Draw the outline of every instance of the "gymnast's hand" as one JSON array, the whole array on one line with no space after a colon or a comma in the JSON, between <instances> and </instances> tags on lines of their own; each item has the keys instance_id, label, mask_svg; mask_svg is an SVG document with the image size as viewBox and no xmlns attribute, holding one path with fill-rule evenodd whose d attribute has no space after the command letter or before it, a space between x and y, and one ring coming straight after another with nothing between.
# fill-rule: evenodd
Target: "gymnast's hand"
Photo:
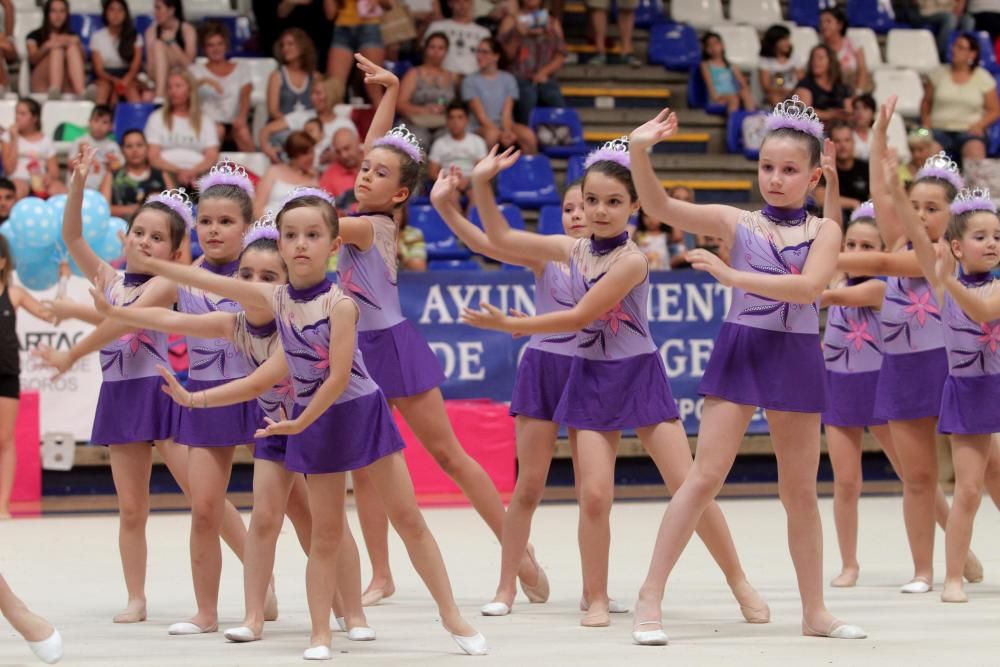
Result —
<instances>
[{"instance_id":1,"label":"gymnast's hand","mask_svg":"<svg viewBox=\"0 0 1000 667\"><path fill-rule=\"evenodd\" d=\"M162 391L172 398L178 404L184 407L192 408L201 406L192 404L192 395L179 382L172 372L162 365L157 365L157 370L167 383L161 387Z\"/></svg>"},{"instance_id":2,"label":"gymnast's hand","mask_svg":"<svg viewBox=\"0 0 1000 667\"><path fill-rule=\"evenodd\" d=\"M691 264L692 268L709 273L725 286L732 286L734 281L734 276L735 270L726 264L716 255L704 249L695 249L686 253L686 259Z\"/></svg>"},{"instance_id":3,"label":"gymnast's hand","mask_svg":"<svg viewBox=\"0 0 1000 667\"><path fill-rule=\"evenodd\" d=\"M493 179L498 173L511 167L520 158L520 151L511 146L500 154L498 145L494 145L487 156L480 161L474 168L472 173L473 179L481 182Z\"/></svg>"},{"instance_id":4,"label":"gymnast's hand","mask_svg":"<svg viewBox=\"0 0 1000 667\"><path fill-rule=\"evenodd\" d=\"M486 302L480 302L481 310L475 310L468 308L463 308L461 315L461 321L477 328L513 332L511 325L511 320L499 309Z\"/></svg>"},{"instance_id":5,"label":"gymnast's hand","mask_svg":"<svg viewBox=\"0 0 1000 667\"><path fill-rule=\"evenodd\" d=\"M39 344L32 352L32 356L40 361L45 365L54 369L58 372L50 379L54 381L58 379L72 367L74 360L69 350L56 350L47 345Z\"/></svg>"},{"instance_id":6,"label":"gymnast's hand","mask_svg":"<svg viewBox=\"0 0 1000 667\"><path fill-rule=\"evenodd\" d=\"M431 202L436 206L451 202L458 197L459 186L461 173L457 166L452 165L449 169L441 168L439 175L432 188L430 195Z\"/></svg>"},{"instance_id":7,"label":"gymnast's hand","mask_svg":"<svg viewBox=\"0 0 1000 667\"><path fill-rule=\"evenodd\" d=\"M305 429L301 422L297 419L288 420L282 407L278 409L281 417L280 421L273 420L268 417L264 418L266 425L265 427L256 431L254 435L255 438L265 438L270 436L283 435L296 435L300 433Z\"/></svg>"},{"instance_id":8,"label":"gymnast's hand","mask_svg":"<svg viewBox=\"0 0 1000 667\"><path fill-rule=\"evenodd\" d=\"M364 74L364 83L367 85L379 85L387 89L399 85L399 80L397 76L390 71L378 65L359 53L355 53L354 57L358 67Z\"/></svg>"},{"instance_id":9,"label":"gymnast's hand","mask_svg":"<svg viewBox=\"0 0 1000 667\"><path fill-rule=\"evenodd\" d=\"M675 113L668 108L664 108L656 117L632 131L629 137L629 150L645 150L669 138L677 133L678 127L678 121Z\"/></svg>"}]
</instances>

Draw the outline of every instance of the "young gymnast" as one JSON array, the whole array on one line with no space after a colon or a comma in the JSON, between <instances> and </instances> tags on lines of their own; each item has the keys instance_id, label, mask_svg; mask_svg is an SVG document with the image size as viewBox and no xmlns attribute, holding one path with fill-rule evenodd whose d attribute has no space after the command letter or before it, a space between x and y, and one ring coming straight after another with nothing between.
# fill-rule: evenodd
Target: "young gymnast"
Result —
<instances>
[{"instance_id":1,"label":"young gymnast","mask_svg":"<svg viewBox=\"0 0 1000 667\"><path fill-rule=\"evenodd\" d=\"M31 611L22 600L17 597L2 575L0 575L0 613L25 640L31 650L39 659L48 664L58 663L63 657L63 643L60 633L45 619Z\"/></svg>"},{"instance_id":2,"label":"young gymnast","mask_svg":"<svg viewBox=\"0 0 1000 667\"><path fill-rule=\"evenodd\" d=\"M677 133L677 117L667 109L633 132L630 149L636 186L645 210L658 219L669 220L686 231L719 237L731 251L733 266L727 266L717 256L700 249L687 253L694 268L708 272L733 290L732 301L698 391L705 397L694 467L672 499L660 525L650 566L636 605L636 627L661 625L661 605L667 580L691 536L697 521L721 488L739 450L742 437L757 407L766 409L779 472L779 494L788 516L788 539L802 603L802 631L803 635L851 639L867 636L862 628L837 621L825 607L822 576L822 528L817 505L816 482L820 451L820 413L827 407L817 301L833 276L842 239L838 222L809 215L803 206L820 179L823 127L813 110L795 97L776 106L769 118L758 167L759 188L766 205L761 211L746 211L723 205L695 205L673 200L664 193L646 151Z\"/></svg>"},{"instance_id":3,"label":"young gymnast","mask_svg":"<svg viewBox=\"0 0 1000 667\"><path fill-rule=\"evenodd\" d=\"M53 315L26 290L12 284L12 275L16 267L14 256L6 237L0 237L0 309L0 520L12 518L10 504L13 491L17 457L15 433L20 394L20 352L16 329L17 310L23 308L36 317L45 321L53 321Z\"/></svg>"},{"instance_id":4,"label":"young gymnast","mask_svg":"<svg viewBox=\"0 0 1000 667\"><path fill-rule=\"evenodd\" d=\"M357 301L361 310L358 343L370 372L392 406L398 409L419 441L460 488L497 537L501 539L504 516L504 506L494 484L484 469L463 450L450 425L439 386L445 380L439 361L415 325L402 315L397 284L397 258L398 230L392 213L408 200L417 187L424 156L414 137L402 126L387 135L394 114L399 85L396 76L358 54L358 66L365 74L365 83L385 87L386 93L377 109L365 141L365 155L354 187L360 214L339 220L343 244L337 266L339 286ZM372 605L394 593L388 557L388 523L365 470L352 473L360 520L374 574L362 601ZM518 571L522 582L541 601L545 583L531 551L524 551Z\"/></svg>"},{"instance_id":5,"label":"young gymnast","mask_svg":"<svg viewBox=\"0 0 1000 667\"><path fill-rule=\"evenodd\" d=\"M265 618L266 594L273 569L276 544L286 511L291 519L304 550L308 555L311 523L304 477L285 468L286 436L274 436L254 441L253 507L244 558L245 618L242 626L225 631L226 638L238 642L261 640ZM199 315L181 313L163 308L125 308L109 305L101 290L92 291L97 310L103 315L136 327L180 333L192 337L226 340L232 343L249 367L254 370L281 350L273 315L269 308L239 313L216 311ZM346 527L338 567L338 595L334 599L335 614L351 640L374 640L374 631L367 626L360 599L360 565L357 547L350 530ZM287 284L287 271L278 251L277 230L271 217L254 224L244 238L237 275L240 280L270 284ZM260 394L257 401L263 415L279 420L282 410L289 415L293 406L293 395L290 379L286 377ZM187 265L167 264L157 271L166 278L211 292L216 275ZM189 405L189 395L172 374L160 368L171 397L181 406ZM142 257L132 257L129 264L142 265Z\"/></svg>"},{"instance_id":6,"label":"young gymnast","mask_svg":"<svg viewBox=\"0 0 1000 667\"><path fill-rule=\"evenodd\" d=\"M267 426L257 432L258 437L288 435L286 468L306 474L313 528L307 570L307 595L312 623L311 646L304 652L305 659L331 659L329 613L335 581L333 567L344 524L345 472L365 466L393 525L406 545L412 561L438 605L444 627L466 653L477 655L487 652L485 639L460 616L437 544L421 516L402 452L403 444L381 390L371 379L356 343L359 306L325 276L328 257L341 248L336 212L327 198L306 191L288 202L277 216L280 253L288 269L289 285L277 285L228 279L214 281L220 293L243 304L247 311L272 308L285 355L273 355L245 381L187 394L190 408L238 403L291 375L295 395L293 411L280 421L265 418ZM162 262L149 261L150 269L167 268Z\"/></svg>"},{"instance_id":7,"label":"young gymnast","mask_svg":"<svg viewBox=\"0 0 1000 667\"><path fill-rule=\"evenodd\" d=\"M669 490L679 487L691 466L691 455L662 361L651 338L646 317L646 302L649 285L647 259L628 238L628 219L639 207L629 168L627 141L616 139L588 157L582 186L584 210L591 237L545 236L510 229L499 214L488 182L519 157L510 150L500 155L495 147L475 168L472 176L474 201L481 212L489 241L507 253L533 256L545 261L569 264L570 307L531 317L510 317L485 302L481 311L465 309L462 320L477 327L527 334L575 332L576 347L564 387L550 420L577 430L577 467L579 474L581 560L589 606L580 623L590 628L610 625L607 587L610 538L609 520L614 488L614 463L622 429L633 428L655 462ZM747 622L768 623L771 615L768 607L746 579L721 510L713 503L698 528L701 537L724 573ZM666 638L660 630L653 635L637 629L633 636L640 643L666 643ZM508 605L509 583L489 608ZM643 394L625 390L631 386L644 386Z\"/></svg>"},{"instance_id":8,"label":"young gymnast","mask_svg":"<svg viewBox=\"0 0 1000 667\"><path fill-rule=\"evenodd\" d=\"M899 179L897 160L892 158L884 160L885 176L896 211L918 259L921 269L943 305L941 312L949 369L943 391L938 427L941 433L950 434L955 475L954 501L946 525L946 574L941 601L957 603L968 602L963 587L963 572L968 559L975 516L981 501L989 459L997 459L997 449L991 446L993 433L1000 432L1000 415L992 407L1000 397L1000 359L997 342L1000 337L1000 292L992 271L1000 261L1000 220L988 190L963 190L950 207L952 218L945 237L949 246L940 253L916 211L907 206L907 196ZM956 276L954 270L956 258L960 267Z\"/></svg>"},{"instance_id":9,"label":"young gymnast","mask_svg":"<svg viewBox=\"0 0 1000 667\"><path fill-rule=\"evenodd\" d=\"M166 336L113 322L104 322L69 350L56 350L40 345L35 354L62 374L84 355L100 350L103 380L94 422L92 442L110 445L111 465L120 511L119 547L128 596L127 607L113 618L118 623L142 622L147 618L145 588L147 553L145 530L149 512L149 484L153 459L150 444L154 444L183 492L191 500L186 451L171 442L173 410L170 400L165 402L155 365L167 359ZM136 272L117 273L111 266L99 259L83 238L81 211L84 185L93 153L84 145L72 164L73 170L63 223L63 238L72 257L85 274L96 277L108 287L107 300L126 307L168 305L174 301L174 284ZM124 244L129 251L174 260L192 216L185 197L175 191L149 197L129 220ZM242 559L246 530L236 508L226 502L223 535L235 554ZM134 415L136 419L120 420L123 409Z\"/></svg>"}]
</instances>

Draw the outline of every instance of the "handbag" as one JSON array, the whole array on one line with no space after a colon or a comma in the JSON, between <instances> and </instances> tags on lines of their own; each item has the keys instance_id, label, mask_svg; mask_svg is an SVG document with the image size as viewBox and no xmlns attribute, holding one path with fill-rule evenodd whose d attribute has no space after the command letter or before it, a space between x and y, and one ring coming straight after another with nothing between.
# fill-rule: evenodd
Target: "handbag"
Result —
<instances>
[{"instance_id":1,"label":"handbag","mask_svg":"<svg viewBox=\"0 0 1000 667\"><path fill-rule=\"evenodd\" d=\"M416 39L417 35L415 23L408 8L399 0L394 0L391 8L385 11L382 16L381 27L382 36L384 44L389 45L403 43Z\"/></svg>"}]
</instances>

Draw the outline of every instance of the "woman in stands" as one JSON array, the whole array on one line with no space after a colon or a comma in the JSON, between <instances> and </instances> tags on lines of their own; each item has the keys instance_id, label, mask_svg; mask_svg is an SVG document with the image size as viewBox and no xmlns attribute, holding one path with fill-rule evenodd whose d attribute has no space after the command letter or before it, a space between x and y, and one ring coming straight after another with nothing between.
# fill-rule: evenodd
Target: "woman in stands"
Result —
<instances>
[{"instance_id":1,"label":"woman in stands","mask_svg":"<svg viewBox=\"0 0 1000 667\"><path fill-rule=\"evenodd\" d=\"M444 130L446 119L446 107L456 98L459 76L444 69L442 65L450 47L448 36L443 33L434 33L427 37L424 47L423 64L410 69L401 80L398 109L406 124L423 146L429 147L437 136Z\"/></svg>"},{"instance_id":2,"label":"woman in stands","mask_svg":"<svg viewBox=\"0 0 1000 667\"><path fill-rule=\"evenodd\" d=\"M31 89L33 93L48 93L50 97L56 97L65 92L78 97L82 95L85 87L84 56L83 46L78 36L72 32L69 25L70 9L67 0L47 0L43 9L43 22L40 28L29 33L26 38L26 45L31 72Z\"/></svg>"},{"instance_id":3,"label":"woman in stands","mask_svg":"<svg viewBox=\"0 0 1000 667\"><path fill-rule=\"evenodd\" d=\"M230 35L225 25L216 21L207 21L199 27L199 42L208 62L194 64L189 68L197 82L205 114L215 122L220 142L226 150L236 150L244 152L254 152L256 148L249 125L250 100L252 91L252 77L249 65L226 57L230 44Z\"/></svg>"},{"instance_id":4,"label":"woman in stands","mask_svg":"<svg viewBox=\"0 0 1000 667\"><path fill-rule=\"evenodd\" d=\"M318 83L319 75L316 71L316 51L305 32L296 27L284 31L275 46L275 56L280 66L270 74L267 89L267 107L270 124L283 119L288 127L287 131L270 133L270 145L261 145L261 149L275 162L279 161L278 150L291 130L303 129L306 122L315 116L312 88Z\"/></svg>"},{"instance_id":5,"label":"woman in stands","mask_svg":"<svg viewBox=\"0 0 1000 667\"><path fill-rule=\"evenodd\" d=\"M199 99L193 79L187 69L177 68L170 72L167 83L167 96L165 105L150 116L145 127L145 135L149 145L149 160L151 165L171 175L179 185L190 187L198 177L208 171L215 163L219 154L218 136L213 122L202 114Z\"/></svg>"},{"instance_id":6,"label":"woman in stands","mask_svg":"<svg viewBox=\"0 0 1000 667\"><path fill-rule=\"evenodd\" d=\"M92 35L89 46L97 90L96 97L97 104L114 104L121 100L133 103L142 101L138 77L142 64L142 39L137 32L127 4L124 0L104 0L102 4L102 19L104 26Z\"/></svg>"},{"instance_id":7,"label":"woman in stands","mask_svg":"<svg viewBox=\"0 0 1000 667\"><path fill-rule=\"evenodd\" d=\"M315 167L315 140L304 131L294 131L287 137L284 147L286 162L272 164L264 174L256 190L254 207L257 217L262 217L267 210L278 212L282 204L297 187L318 187L318 177Z\"/></svg>"},{"instance_id":8,"label":"woman in stands","mask_svg":"<svg viewBox=\"0 0 1000 667\"><path fill-rule=\"evenodd\" d=\"M821 44L828 46L836 56L844 82L856 95L872 90L871 77L866 63L863 49L856 47L847 35L848 23L843 10L837 7L832 7L820 11L819 34Z\"/></svg>"},{"instance_id":9,"label":"woman in stands","mask_svg":"<svg viewBox=\"0 0 1000 667\"><path fill-rule=\"evenodd\" d=\"M851 120L851 91L843 82L839 64L831 48L820 43L811 50L808 63L806 76L798 83L795 92L804 104L813 107L819 119L825 123L837 120Z\"/></svg>"},{"instance_id":10,"label":"woman in stands","mask_svg":"<svg viewBox=\"0 0 1000 667\"><path fill-rule=\"evenodd\" d=\"M145 37L147 68L155 83L155 98L161 99L165 98L169 74L173 67L188 67L193 63L197 54L197 35L194 27L185 21L182 0L154 0L154 23L146 30Z\"/></svg>"}]
</instances>

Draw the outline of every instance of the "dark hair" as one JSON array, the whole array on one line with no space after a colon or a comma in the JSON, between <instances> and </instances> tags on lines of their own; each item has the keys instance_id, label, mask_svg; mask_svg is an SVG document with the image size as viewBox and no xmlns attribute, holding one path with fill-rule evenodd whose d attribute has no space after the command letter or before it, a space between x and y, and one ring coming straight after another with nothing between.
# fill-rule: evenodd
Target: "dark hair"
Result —
<instances>
[{"instance_id":1,"label":"dark hair","mask_svg":"<svg viewBox=\"0 0 1000 667\"><path fill-rule=\"evenodd\" d=\"M643 216L650 216L641 206L637 212L638 232L647 231L643 223ZM660 221L650 218L652 220L658 223L660 232L667 233L672 231L670 226Z\"/></svg>"},{"instance_id":2,"label":"dark hair","mask_svg":"<svg viewBox=\"0 0 1000 667\"><path fill-rule=\"evenodd\" d=\"M404 187L408 189L408 193L407 200L416 193L422 174L422 163L414 160L407 154L400 149L390 145L380 145L375 148L386 150L398 156L400 164L400 173L399 177L400 187ZM404 204L405 200L399 204L400 205Z\"/></svg>"},{"instance_id":3,"label":"dark hair","mask_svg":"<svg viewBox=\"0 0 1000 667\"><path fill-rule=\"evenodd\" d=\"M855 97L854 103L855 105L860 104L863 106L867 107L870 111L875 112L877 109L877 105L872 95L867 93Z\"/></svg>"},{"instance_id":4,"label":"dark hair","mask_svg":"<svg viewBox=\"0 0 1000 667\"><path fill-rule=\"evenodd\" d=\"M461 100L456 98L449 103L446 108L446 117L451 111L458 110L463 111L466 115L470 114L469 106L467 102Z\"/></svg>"},{"instance_id":5,"label":"dark hair","mask_svg":"<svg viewBox=\"0 0 1000 667\"><path fill-rule=\"evenodd\" d=\"M563 192L563 197L565 197L565 193L570 190L574 188L582 188L584 178L580 177L565 185Z\"/></svg>"},{"instance_id":6,"label":"dark hair","mask_svg":"<svg viewBox=\"0 0 1000 667\"><path fill-rule=\"evenodd\" d=\"M952 202L957 197L958 191L954 185L949 181L939 177L931 175L925 175L914 179L910 186L910 192L916 186L924 183L938 186L944 189L948 203Z\"/></svg>"},{"instance_id":7,"label":"dark hair","mask_svg":"<svg viewBox=\"0 0 1000 667\"><path fill-rule=\"evenodd\" d=\"M12 191L16 193L16 188L13 182L7 178L0 178L0 190L7 190Z\"/></svg>"},{"instance_id":8,"label":"dark hair","mask_svg":"<svg viewBox=\"0 0 1000 667\"><path fill-rule=\"evenodd\" d=\"M967 230L969 222L974 215L984 213L992 215L996 218L1000 218L996 212L981 209L968 211L952 216L944 236L945 240L952 241L961 240L964 236Z\"/></svg>"},{"instance_id":9,"label":"dark hair","mask_svg":"<svg viewBox=\"0 0 1000 667\"><path fill-rule=\"evenodd\" d=\"M133 128L125 131L121 138L120 142L120 146L124 146L126 139L133 134L137 134L141 136L145 143L146 139L142 130L137 128Z\"/></svg>"},{"instance_id":10,"label":"dark hair","mask_svg":"<svg viewBox=\"0 0 1000 667\"><path fill-rule=\"evenodd\" d=\"M30 97L20 97L17 104L23 104L28 108L29 112L34 119L38 130L42 129L40 120L41 108L40 104L34 99Z\"/></svg>"},{"instance_id":11,"label":"dark hair","mask_svg":"<svg viewBox=\"0 0 1000 667\"><path fill-rule=\"evenodd\" d=\"M291 36L296 42L301 52L301 60L303 69L308 73L313 73L316 69L317 55L315 47L312 41L302 29L298 28L288 28L280 34L274 45L274 56L280 64L284 65L288 64L282 60L280 53L280 42L287 35Z\"/></svg>"},{"instance_id":12,"label":"dark hair","mask_svg":"<svg viewBox=\"0 0 1000 667\"><path fill-rule=\"evenodd\" d=\"M0 271L0 283L4 286L9 286L11 277L16 268L16 260L12 252L6 236L0 235L0 258L6 259L6 264Z\"/></svg>"},{"instance_id":13,"label":"dark hair","mask_svg":"<svg viewBox=\"0 0 1000 667\"><path fill-rule=\"evenodd\" d=\"M284 144L284 150L289 159L293 159L306 154L315 147L316 143L314 139L305 131L299 130L290 133L287 138Z\"/></svg>"},{"instance_id":14,"label":"dark hair","mask_svg":"<svg viewBox=\"0 0 1000 667\"><path fill-rule=\"evenodd\" d=\"M249 251L265 251L279 253L278 242L274 239L266 237L262 237L253 241L243 249L241 256ZM285 263L282 261L283 267Z\"/></svg>"},{"instance_id":15,"label":"dark hair","mask_svg":"<svg viewBox=\"0 0 1000 667\"><path fill-rule=\"evenodd\" d=\"M725 53L725 45L721 36L717 33L708 30L702 37L701 41L702 49L702 60L707 61L709 57L707 50L708 41L713 38L717 39L722 46L723 50L722 55L722 59L726 66L730 66Z\"/></svg>"},{"instance_id":16,"label":"dark hair","mask_svg":"<svg viewBox=\"0 0 1000 667\"><path fill-rule=\"evenodd\" d=\"M206 43L209 38L217 36L221 36L228 46L230 43L230 34L226 25L218 21L213 20L209 20L202 23L198 28L198 40L200 48L204 49Z\"/></svg>"},{"instance_id":17,"label":"dark hair","mask_svg":"<svg viewBox=\"0 0 1000 667\"><path fill-rule=\"evenodd\" d=\"M819 14L820 18L825 14L829 14L840 26L840 31L841 35L846 35L848 27L848 23L847 16L841 8L835 6L821 10Z\"/></svg>"},{"instance_id":18,"label":"dark hair","mask_svg":"<svg viewBox=\"0 0 1000 667\"><path fill-rule=\"evenodd\" d=\"M118 48L119 55L125 63L131 63L135 53L138 34L126 0L102 0L102 21L106 27L108 24L107 13L110 5L116 3L122 6L124 13L124 19L120 29Z\"/></svg>"},{"instance_id":19,"label":"dark hair","mask_svg":"<svg viewBox=\"0 0 1000 667\"><path fill-rule=\"evenodd\" d=\"M493 54L499 56L498 65L498 69L506 69L507 62L506 61L506 55L500 43L496 38L491 36L482 39L479 43L480 45L486 43Z\"/></svg>"},{"instance_id":20,"label":"dark hair","mask_svg":"<svg viewBox=\"0 0 1000 667\"><path fill-rule=\"evenodd\" d=\"M226 184L217 184L210 187L200 193L199 198L199 203L203 202L207 199L220 199L232 201L239 205L241 217L248 226L254 219L253 210L253 200L250 194L242 188L236 185Z\"/></svg>"},{"instance_id":21,"label":"dark hair","mask_svg":"<svg viewBox=\"0 0 1000 667\"><path fill-rule=\"evenodd\" d=\"M185 19L183 5L181 0L161 0L163 4L170 8L174 9L174 18L180 23L175 35L175 38L179 47L184 50L185 44L183 26ZM156 35L159 40L162 34L162 26L156 25Z\"/></svg>"},{"instance_id":22,"label":"dark hair","mask_svg":"<svg viewBox=\"0 0 1000 667\"><path fill-rule=\"evenodd\" d=\"M832 138L834 131L839 130L845 129L849 130L853 133L853 127L848 121L841 119L837 119L830 123L827 129L827 136Z\"/></svg>"},{"instance_id":23,"label":"dark hair","mask_svg":"<svg viewBox=\"0 0 1000 667\"><path fill-rule=\"evenodd\" d=\"M633 203L638 200L638 196L630 170L617 162L609 160L599 160L586 169L581 182L581 187L585 189L585 184L588 176L592 173L598 173L606 176L618 181L625 186L630 198Z\"/></svg>"},{"instance_id":24,"label":"dark hair","mask_svg":"<svg viewBox=\"0 0 1000 667\"><path fill-rule=\"evenodd\" d=\"M811 49L807 64L807 70L805 74L806 77L813 78L812 65L815 53L820 50L824 51L828 58L828 72L832 89L842 84L842 74L840 68L839 61L836 55L830 47L824 44L818 44Z\"/></svg>"},{"instance_id":25,"label":"dark hair","mask_svg":"<svg viewBox=\"0 0 1000 667\"><path fill-rule=\"evenodd\" d=\"M956 40L961 39L965 40L970 50L973 51L975 58L975 62L970 67L973 71L979 65L981 58L981 51L979 41L972 32L957 32Z\"/></svg>"},{"instance_id":26,"label":"dark hair","mask_svg":"<svg viewBox=\"0 0 1000 667\"><path fill-rule=\"evenodd\" d=\"M820 141L812 135L802 131L790 128L778 128L767 133L762 144L771 138L788 139L792 139L801 142L805 144L809 153L810 163L810 167L814 167L819 166L822 152L822 145Z\"/></svg>"},{"instance_id":27,"label":"dark hair","mask_svg":"<svg viewBox=\"0 0 1000 667\"><path fill-rule=\"evenodd\" d=\"M777 45L782 39L791 38L791 32L786 26L778 24L769 27L762 37L759 55L763 57L773 58L777 57Z\"/></svg>"},{"instance_id":28,"label":"dark hair","mask_svg":"<svg viewBox=\"0 0 1000 667\"><path fill-rule=\"evenodd\" d=\"M46 42L52 34L73 34L70 28L70 9L68 0L46 0L43 7L43 20L40 30L39 28L38 47ZM49 16L52 5L57 2L62 3L66 9L66 20L62 27L57 29L51 25Z\"/></svg>"},{"instance_id":29,"label":"dark hair","mask_svg":"<svg viewBox=\"0 0 1000 667\"><path fill-rule=\"evenodd\" d=\"M427 36L424 40L424 47L426 47L432 39L439 39L443 40L446 46L446 50L450 48L450 39L444 32L437 31Z\"/></svg>"},{"instance_id":30,"label":"dark hair","mask_svg":"<svg viewBox=\"0 0 1000 667\"><path fill-rule=\"evenodd\" d=\"M865 216L848 221L845 227L845 234L846 236L846 231L855 226L864 224L872 226L878 231L877 220L871 216ZM885 243L879 231L879 241L883 249L885 247Z\"/></svg>"},{"instance_id":31,"label":"dark hair","mask_svg":"<svg viewBox=\"0 0 1000 667\"><path fill-rule=\"evenodd\" d=\"M335 238L339 236L339 220L336 210L332 204L324 198L314 195L306 195L291 200L278 212L275 223L280 232L281 226L282 218L287 211L302 208L315 208L319 210L331 233L331 237Z\"/></svg>"},{"instance_id":32,"label":"dark hair","mask_svg":"<svg viewBox=\"0 0 1000 667\"><path fill-rule=\"evenodd\" d=\"M184 219L170 207L158 201L154 201L144 203L128 218L126 231L131 229L134 222L141 213L146 210L152 210L165 214L168 219L171 245L171 249L175 251L180 247L183 240L188 233L188 228Z\"/></svg>"},{"instance_id":33,"label":"dark hair","mask_svg":"<svg viewBox=\"0 0 1000 667\"><path fill-rule=\"evenodd\" d=\"M103 104L99 104L94 107L90 115L90 119L93 120L97 118L112 118L114 113L110 106Z\"/></svg>"}]
</instances>

